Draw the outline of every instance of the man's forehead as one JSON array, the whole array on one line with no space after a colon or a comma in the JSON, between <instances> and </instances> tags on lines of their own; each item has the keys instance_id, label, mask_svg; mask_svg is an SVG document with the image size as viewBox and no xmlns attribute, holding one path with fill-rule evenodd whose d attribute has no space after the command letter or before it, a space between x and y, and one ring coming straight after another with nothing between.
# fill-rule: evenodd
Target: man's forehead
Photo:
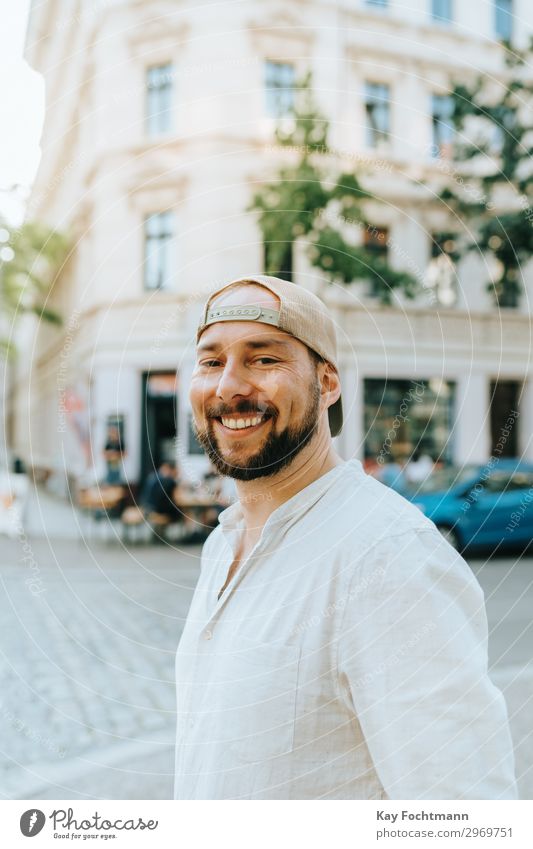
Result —
<instances>
[{"instance_id":1,"label":"man's forehead","mask_svg":"<svg viewBox=\"0 0 533 849\"><path fill-rule=\"evenodd\" d=\"M231 306L256 304L270 308L279 309L280 303L280 299L272 292L259 284L253 283L248 284L238 283L233 286L228 287L213 297L210 302L210 306L215 305L219 306L226 305Z\"/></svg>"},{"instance_id":2,"label":"man's forehead","mask_svg":"<svg viewBox=\"0 0 533 849\"><path fill-rule=\"evenodd\" d=\"M277 328L259 322L238 320L240 321L232 321L216 322L207 327L203 333L197 347L198 351L220 347L228 347L234 343L250 347L269 346L282 346L287 348L292 347L305 346L291 335Z\"/></svg>"}]
</instances>

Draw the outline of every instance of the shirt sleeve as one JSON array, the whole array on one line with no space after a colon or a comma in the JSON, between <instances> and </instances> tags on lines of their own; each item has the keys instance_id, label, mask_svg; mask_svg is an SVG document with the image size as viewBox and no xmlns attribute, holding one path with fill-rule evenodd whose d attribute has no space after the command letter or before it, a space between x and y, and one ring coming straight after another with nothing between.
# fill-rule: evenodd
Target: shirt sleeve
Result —
<instances>
[{"instance_id":1,"label":"shirt sleeve","mask_svg":"<svg viewBox=\"0 0 533 849\"><path fill-rule=\"evenodd\" d=\"M487 668L487 624L482 590L466 562L434 529L413 529L378 543L365 560L365 567L353 578L346 602L339 640L338 673L343 697L359 722L375 768L389 799L516 799L513 752L505 703L502 694L490 681Z\"/></svg>"}]
</instances>

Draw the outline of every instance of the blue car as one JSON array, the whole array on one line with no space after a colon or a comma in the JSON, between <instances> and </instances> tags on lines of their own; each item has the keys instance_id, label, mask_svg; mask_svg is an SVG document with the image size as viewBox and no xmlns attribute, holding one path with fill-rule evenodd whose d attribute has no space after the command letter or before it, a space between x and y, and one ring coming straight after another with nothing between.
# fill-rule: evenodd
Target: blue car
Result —
<instances>
[{"instance_id":1,"label":"blue car","mask_svg":"<svg viewBox=\"0 0 533 849\"><path fill-rule=\"evenodd\" d=\"M423 483L401 492L432 520L452 545L459 550L479 548L506 549L518 547L523 548L533 541L533 464L516 460L492 458L483 465L442 469L431 474Z\"/></svg>"}]
</instances>

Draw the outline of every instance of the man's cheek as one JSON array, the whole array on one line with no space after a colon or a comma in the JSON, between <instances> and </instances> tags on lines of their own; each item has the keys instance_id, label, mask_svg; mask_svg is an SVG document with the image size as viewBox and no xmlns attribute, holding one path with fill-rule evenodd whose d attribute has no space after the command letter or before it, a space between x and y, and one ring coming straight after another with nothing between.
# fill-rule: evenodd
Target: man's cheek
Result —
<instances>
[{"instance_id":1,"label":"man's cheek","mask_svg":"<svg viewBox=\"0 0 533 849\"><path fill-rule=\"evenodd\" d=\"M262 383L263 391L270 401L275 399L281 388L281 382L279 377L280 376L273 372L267 375L266 375Z\"/></svg>"},{"instance_id":2,"label":"man's cheek","mask_svg":"<svg viewBox=\"0 0 533 849\"><path fill-rule=\"evenodd\" d=\"M209 395L208 387L204 378L193 378L190 385L189 398L193 412L196 417L203 415Z\"/></svg>"}]
</instances>

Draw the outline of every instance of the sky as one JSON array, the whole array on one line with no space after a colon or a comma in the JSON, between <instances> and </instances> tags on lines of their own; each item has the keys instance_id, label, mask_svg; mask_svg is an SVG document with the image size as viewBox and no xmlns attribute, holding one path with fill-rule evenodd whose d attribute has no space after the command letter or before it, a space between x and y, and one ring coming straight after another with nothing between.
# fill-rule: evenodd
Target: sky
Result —
<instances>
[{"instance_id":1,"label":"sky","mask_svg":"<svg viewBox=\"0 0 533 849\"><path fill-rule=\"evenodd\" d=\"M0 215L14 223L20 222L24 207L23 198L32 182L40 159L39 143L44 115L44 82L42 77L30 68L23 58L23 51L30 0L0 0L0 19L2 23L0 30L0 118L2 129L0 136ZM15 195L8 190L15 185L27 188L24 192L21 188Z\"/></svg>"}]
</instances>

